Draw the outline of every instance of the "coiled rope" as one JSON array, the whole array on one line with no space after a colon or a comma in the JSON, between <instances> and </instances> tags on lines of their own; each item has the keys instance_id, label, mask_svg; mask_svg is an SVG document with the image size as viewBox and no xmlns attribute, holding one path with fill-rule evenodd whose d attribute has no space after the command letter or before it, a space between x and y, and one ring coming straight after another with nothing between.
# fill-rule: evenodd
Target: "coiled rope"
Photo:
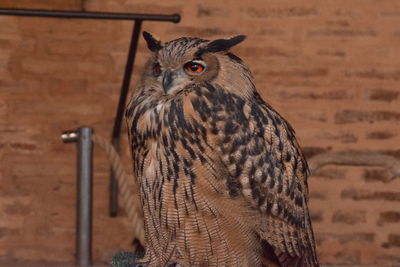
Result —
<instances>
[{"instance_id":1,"label":"coiled rope","mask_svg":"<svg viewBox=\"0 0 400 267\"><path fill-rule=\"evenodd\" d=\"M129 220L132 226L135 237L143 244L145 239L144 234L144 229L143 218L141 210L139 206L135 204L134 197L131 190L130 191L131 186L129 185L128 178L119 155L115 149L110 143L100 136L94 133L93 133L92 137L92 141L97 145L101 147L106 153L108 157L112 167L114 173L118 183L118 187L123 205L126 211Z\"/></svg>"}]
</instances>

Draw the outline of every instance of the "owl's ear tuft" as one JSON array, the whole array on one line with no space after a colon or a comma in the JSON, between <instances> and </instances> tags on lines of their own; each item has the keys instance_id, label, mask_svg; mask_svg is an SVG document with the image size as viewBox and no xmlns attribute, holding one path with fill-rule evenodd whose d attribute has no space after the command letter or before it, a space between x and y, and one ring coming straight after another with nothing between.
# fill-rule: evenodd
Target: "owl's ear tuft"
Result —
<instances>
[{"instance_id":1,"label":"owl's ear tuft","mask_svg":"<svg viewBox=\"0 0 400 267\"><path fill-rule=\"evenodd\" d=\"M206 45L207 46L201 48L197 51L196 56L200 56L205 53L213 53L227 51L232 47L238 44L243 41L246 37L245 35L239 35L228 39L219 39L212 41Z\"/></svg>"},{"instance_id":2,"label":"owl's ear tuft","mask_svg":"<svg viewBox=\"0 0 400 267\"><path fill-rule=\"evenodd\" d=\"M153 35L145 31L143 32L143 36L147 43L148 48L153 52L155 52L161 49L162 48L161 43L161 41L156 39Z\"/></svg>"},{"instance_id":3,"label":"owl's ear tuft","mask_svg":"<svg viewBox=\"0 0 400 267\"><path fill-rule=\"evenodd\" d=\"M207 51L212 52L217 52L226 51L230 49L232 47L238 44L243 41L246 37L245 35L240 35L227 39L218 39L210 42L206 47Z\"/></svg>"}]
</instances>

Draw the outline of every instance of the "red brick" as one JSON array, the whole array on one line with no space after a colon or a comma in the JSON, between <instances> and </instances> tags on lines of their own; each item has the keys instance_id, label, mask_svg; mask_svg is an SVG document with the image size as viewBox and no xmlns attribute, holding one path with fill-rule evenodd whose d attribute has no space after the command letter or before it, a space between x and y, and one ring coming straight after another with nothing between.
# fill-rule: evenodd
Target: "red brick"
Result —
<instances>
[{"instance_id":1,"label":"red brick","mask_svg":"<svg viewBox=\"0 0 400 267\"><path fill-rule=\"evenodd\" d=\"M46 43L46 50L48 54L53 55L61 55L76 56L78 57L87 55L90 52L92 43L84 42L78 39L73 40L63 39L58 39L54 40L47 40Z\"/></svg>"},{"instance_id":2,"label":"red brick","mask_svg":"<svg viewBox=\"0 0 400 267\"><path fill-rule=\"evenodd\" d=\"M302 90L301 92L295 91L284 91L280 94L283 98L292 99L300 99L321 100L337 100L352 99L352 95L350 90L342 90L326 91L320 92L313 90L303 92Z\"/></svg>"},{"instance_id":3,"label":"red brick","mask_svg":"<svg viewBox=\"0 0 400 267\"><path fill-rule=\"evenodd\" d=\"M357 210L347 211L337 210L332 216L332 222L335 223L354 224L366 223L366 212L364 211Z\"/></svg>"},{"instance_id":4,"label":"red brick","mask_svg":"<svg viewBox=\"0 0 400 267\"><path fill-rule=\"evenodd\" d=\"M197 16L198 18L207 17L225 17L230 15L230 10L227 8L217 7L213 7L202 5L199 4L197 7Z\"/></svg>"},{"instance_id":5,"label":"red brick","mask_svg":"<svg viewBox=\"0 0 400 267\"><path fill-rule=\"evenodd\" d=\"M262 28L256 32L256 35L262 36L275 37L281 37L287 34L287 32L283 29L268 27L270 28L265 27L267 28Z\"/></svg>"},{"instance_id":6,"label":"red brick","mask_svg":"<svg viewBox=\"0 0 400 267\"><path fill-rule=\"evenodd\" d=\"M0 227L0 241L3 237L4 238L8 236L17 234L19 231L18 229L12 228Z\"/></svg>"},{"instance_id":7,"label":"red brick","mask_svg":"<svg viewBox=\"0 0 400 267\"><path fill-rule=\"evenodd\" d=\"M346 52L339 50L333 50L321 49L317 51L317 54L322 56L326 56L333 57L342 58L346 57Z\"/></svg>"},{"instance_id":8,"label":"red brick","mask_svg":"<svg viewBox=\"0 0 400 267\"><path fill-rule=\"evenodd\" d=\"M178 34L183 35L186 33L190 32L190 36L201 36L204 38L208 38L216 36L232 35L236 33L235 32L231 30L231 31L219 28L220 27L208 27L204 28L200 27L184 26L177 26L177 27L167 32L170 34Z\"/></svg>"},{"instance_id":9,"label":"red brick","mask_svg":"<svg viewBox=\"0 0 400 267\"><path fill-rule=\"evenodd\" d=\"M387 80L394 80L396 81L400 79L400 71L398 70L390 70L392 71L384 70L371 69L367 70L351 71L346 71L345 73L345 77L352 78L368 79Z\"/></svg>"},{"instance_id":10,"label":"red brick","mask_svg":"<svg viewBox=\"0 0 400 267\"><path fill-rule=\"evenodd\" d=\"M337 240L340 244L345 244L350 242L365 243L369 243L374 241L375 239L375 233L373 233L355 232L357 233L345 234L320 234L319 237L323 243L326 240L333 239Z\"/></svg>"},{"instance_id":11,"label":"red brick","mask_svg":"<svg viewBox=\"0 0 400 267\"><path fill-rule=\"evenodd\" d=\"M362 190L350 189L346 189L341 192L341 195L342 199L350 199L359 201L362 200L374 201L378 200L393 201L400 201L400 192L384 191L378 191Z\"/></svg>"},{"instance_id":12,"label":"red brick","mask_svg":"<svg viewBox=\"0 0 400 267\"><path fill-rule=\"evenodd\" d=\"M281 57L286 58L295 57L298 51L292 50L291 51L281 47L275 47L269 46L265 47L249 46L251 47L247 47L240 49L240 52L239 52L242 57L246 56L249 57L253 57L258 59L261 57Z\"/></svg>"},{"instance_id":13,"label":"red brick","mask_svg":"<svg viewBox=\"0 0 400 267\"><path fill-rule=\"evenodd\" d=\"M388 237L388 241L383 244L382 247L387 248L396 247L400 247L400 235L398 234L389 234Z\"/></svg>"},{"instance_id":14,"label":"red brick","mask_svg":"<svg viewBox=\"0 0 400 267\"><path fill-rule=\"evenodd\" d=\"M380 213L378 223L381 225L387 223L400 223L400 212L392 211L386 211L388 212L384 212Z\"/></svg>"},{"instance_id":15,"label":"red brick","mask_svg":"<svg viewBox=\"0 0 400 267\"><path fill-rule=\"evenodd\" d=\"M23 143L12 143L11 142L10 147L14 149L19 150L34 151L38 149L38 148L35 144Z\"/></svg>"},{"instance_id":16,"label":"red brick","mask_svg":"<svg viewBox=\"0 0 400 267\"><path fill-rule=\"evenodd\" d=\"M264 72L265 77L266 76L277 77L300 77L305 78L320 77L327 76L329 72L328 69L324 68L317 68L307 69L303 68L301 69L281 70L273 70Z\"/></svg>"},{"instance_id":17,"label":"red brick","mask_svg":"<svg viewBox=\"0 0 400 267\"><path fill-rule=\"evenodd\" d=\"M309 194L309 198L312 199L321 200L325 200L326 198L326 194L325 194L321 192L315 191L311 191Z\"/></svg>"},{"instance_id":18,"label":"red brick","mask_svg":"<svg viewBox=\"0 0 400 267\"><path fill-rule=\"evenodd\" d=\"M390 181L393 175L391 174L389 170L385 169L365 169L363 173L363 178L364 178L366 182L385 182Z\"/></svg>"},{"instance_id":19,"label":"red brick","mask_svg":"<svg viewBox=\"0 0 400 267\"><path fill-rule=\"evenodd\" d=\"M368 122L373 123L371 122L388 121L400 121L400 112L387 111L383 110L376 111L360 110L343 110L335 113L335 123L340 124L348 123L363 122Z\"/></svg>"},{"instance_id":20,"label":"red brick","mask_svg":"<svg viewBox=\"0 0 400 267\"><path fill-rule=\"evenodd\" d=\"M303 152L306 157L306 158L310 158L316 155L327 152L329 151L325 148L320 147L316 147L308 146L309 147L304 147L302 148Z\"/></svg>"},{"instance_id":21,"label":"red brick","mask_svg":"<svg viewBox=\"0 0 400 267\"><path fill-rule=\"evenodd\" d=\"M319 178L332 179L336 180L337 179L344 179L346 176L346 170L344 169L340 169L332 167L325 167L318 169L315 173L314 171L313 175L318 177Z\"/></svg>"},{"instance_id":22,"label":"red brick","mask_svg":"<svg viewBox=\"0 0 400 267\"><path fill-rule=\"evenodd\" d=\"M342 38L349 38L370 37L376 37L377 33L372 29L339 29L321 28L323 29L312 30L307 33L308 37L322 37L327 38L331 37Z\"/></svg>"},{"instance_id":23,"label":"red brick","mask_svg":"<svg viewBox=\"0 0 400 267\"><path fill-rule=\"evenodd\" d=\"M389 11L383 11L379 14L383 17L394 18L396 18L400 16L400 12L395 10L391 10Z\"/></svg>"},{"instance_id":24,"label":"red brick","mask_svg":"<svg viewBox=\"0 0 400 267\"><path fill-rule=\"evenodd\" d=\"M350 8L342 7L335 9L334 12L335 15L341 17L348 17L353 18L360 14L355 10Z\"/></svg>"},{"instance_id":25,"label":"red brick","mask_svg":"<svg viewBox=\"0 0 400 267\"><path fill-rule=\"evenodd\" d=\"M388 263L393 266L396 266L400 264L400 255L396 255L386 254L382 253L378 258L378 262L383 265L386 265L384 264Z\"/></svg>"},{"instance_id":26,"label":"red brick","mask_svg":"<svg viewBox=\"0 0 400 267\"><path fill-rule=\"evenodd\" d=\"M378 151L378 152L388 155L392 156L398 159L400 159L400 149L396 150L384 150Z\"/></svg>"},{"instance_id":27,"label":"red brick","mask_svg":"<svg viewBox=\"0 0 400 267\"><path fill-rule=\"evenodd\" d=\"M329 131L325 131L327 132L323 132L318 135L318 138L329 140L334 140L343 143L354 143L358 141L358 137L354 134L352 132L346 131L335 132Z\"/></svg>"},{"instance_id":28,"label":"red brick","mask_svg":"<svg viewBox=\"0 0 400 267\"><path fill-rule=\"evenodd\" d=\"M326 112L312 111L308 111L310 112L299 112L295 115L295 119L300 122L305 121L312 121L321 122L325 122L328 120Z\"/></svg>"},{"instance_id":29,"label":"red brick","mask_svg":"<svg viewBox=\"0 0 400 267\"><path fill-rule=\"evenodd\" d=\"M21 51L25 52L29 52L31 53L37 49L37 40L33 38L24 38L19 42L18 47Z\"/></svg>"},{"instance_id":30,"label":"red brick","mask_svg":"<svg viewBox=\"0 0 400 267\"><path fill-rule=\"evenodd\" d=\"M19 202L15 202L6 206L3 211L7 214L10 215L25 215L30 213L31 209L29 205L23 204Z\"/></svg>"},{"instance_id":31,"label":"red brick","mask_svg":"<svg viewBox=\"0 0 400 267\"><path fill-rule=\"evenodd\" d=\"M372 131L367 133L366 138L369 139L380 140L389 139L396 136L393 132L387 131Z\"/></svg>"},{"instance_id":32,"label":"red brick","mask_svg":"<svg viewBox=\"0 0 400 267\"><path fill-rule=\"evenodd\" d=\"M253 18L276 18L297 17L303 17L314 16L318 15L318 10L314 8L295 7L291 7L289 8L247 8L245 11L246 15Z\"/></svg>"},{"instance_id":33,"label":"red brick","mask_svg":"<svg viewBox=\"0 0 400 267\"><path fill-rule=\"evenodd\" d=\"M4 52L5 50L9 50L14 48L16 44L15 40L5 39L0 39L0 46L1 52L5 53Z\"/></svg>"},{"instance_id":34,"label":"red brick","mask_svg":"<svg viewBox=\"0 0 400 267\"><path fill-rule=\"evenodd\" d=\"M400 93L399 91L384 89L371 89L369 92L369 99L372 100L378 101L391 102L396 100L399 99Z\"/></svg>"},{"instance_id":35,"label":"red brick","mask_svg":"<svg viewBox=\"0 0 400 267\"><path fill-rule=\"evenodd\" d=\"M337 262L335 263L347 265L350 264L355 264L360 262L361 258L360 254L361 253L348 250L344 250L339 252L334 255Z\"/></svg>"},{"instance_id":36,"label":"red brick","mask_svg":"<svg viewBox=\"0 0 400 267\"><path fill-rule=\"evenodd\" d=\"M64 62L64 66L60 64L59 60L55 59L30 58L26 58L22 63L22 69L25 71L30 73L41 74L64 73L71 72L70 68L71 67L67 65L67 62Z\"/></svg>"},{"instance_id":37,"label":"red brick","mask_svg":"<svg viewBox=\"0 0 400 267\"><path fill-rule=\"evenodd\" d=\"M80 79L78 78L67 79L66 77L62 78L56 78L49 77L49 78L42 82L43 87L48 89L47 95L51 97L71 97L77 93L82 94L90 92L92 93L98 88L92 88L88 89L88 80L83 78Z\"/></svg>"},{"instance_id":38,"label":"red brick","mask_svg":"<svg viewBox=\"0 0 400 267\"><path fill-rule=\"evenodd\" d=\"M319 222L323 221L323 212L321 211L315 211L311 210L310 213L310 217L312 222Z\"/></svg>"},{"instance_id":39,"label":"red brick","mask_svg":"<svg viewBox=\"0 0 400 267\"><path fill-rule=\"evenodd\" d=\"M348 20L340 19L338 20L328 20L326 23L326 25L331 26L347 28L351 26Z\"/></svg>"}]
</instances>

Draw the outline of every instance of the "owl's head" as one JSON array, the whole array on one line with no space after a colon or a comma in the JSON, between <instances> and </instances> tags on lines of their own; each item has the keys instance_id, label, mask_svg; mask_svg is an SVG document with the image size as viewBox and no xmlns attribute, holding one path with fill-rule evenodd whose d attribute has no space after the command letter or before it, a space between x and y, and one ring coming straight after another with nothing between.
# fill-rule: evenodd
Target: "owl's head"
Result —
<instances>
[{"instance_id":1,"label":"owl's head","mask_svg":"<svg viewBox=\"0 0 400 267\"><path fill-rule=\"evenodd\" d=\"M230 48L245 40L245 36L241 35L226 39L218 39L212 41L196 38L183 37L163 44L149 33L144 31L143 35L147 43L148 47L153 53L145 68L144 75L146 86L158 91L166 95L172 95L192 84L197 84L205 82L217 82L223 86L227 83L233 84L232 91L237 87L241 87L245 86L241 80L251 79L251 75L248 69L238 57L228 52ZM242 89L238 88L239 92Z\"/></svg>"}]
</instances>

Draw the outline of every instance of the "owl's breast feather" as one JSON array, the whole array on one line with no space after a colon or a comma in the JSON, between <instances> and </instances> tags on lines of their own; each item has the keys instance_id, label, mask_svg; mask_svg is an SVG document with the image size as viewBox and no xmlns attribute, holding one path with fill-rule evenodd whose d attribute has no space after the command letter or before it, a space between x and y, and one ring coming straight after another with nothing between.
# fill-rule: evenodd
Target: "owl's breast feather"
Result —
<instances>
[{"instance_id":1,"label":"owl's breast feather","mask_svg":"<svg viewBox=\"0 0 400 267\"><path fill-rule=\"evenodd\" d=\"M131 129L132 133L140 134L144 134L148 136L153 136L161 130L162 117L164 116L165 108L166 103L162 102L157 103L150 103L144 104L140 103L136 106L133 102L128 109L132 109L131 116L128 116L128 124Z\"/></svg>"}]
</instances>

